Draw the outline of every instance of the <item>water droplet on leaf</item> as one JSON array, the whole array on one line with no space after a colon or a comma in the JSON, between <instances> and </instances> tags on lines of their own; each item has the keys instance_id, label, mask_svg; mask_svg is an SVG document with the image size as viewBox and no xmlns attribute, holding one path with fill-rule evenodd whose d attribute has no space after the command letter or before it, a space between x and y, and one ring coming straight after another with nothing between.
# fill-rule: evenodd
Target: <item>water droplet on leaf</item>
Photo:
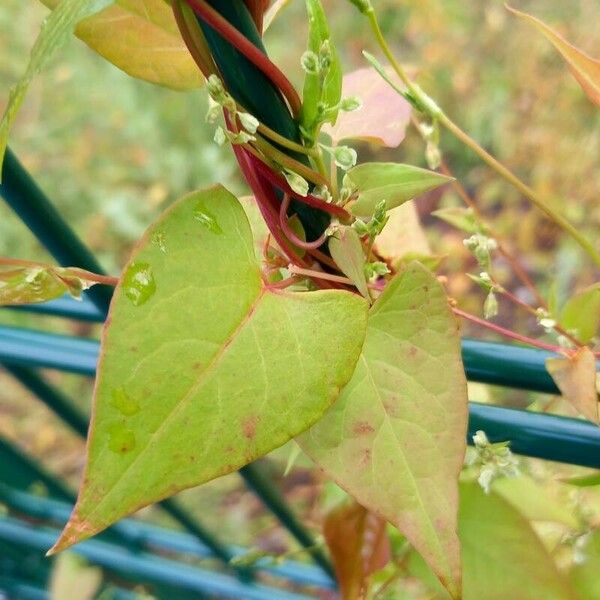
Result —
<instances>
[{"instance_id":1,"label":"water droplet on leaf","mask_svg":"<svg viewBox=\"0 0 600 600\"><path fill-rule=\"evenodd\" d=\"M210 211L206 209L204 202L200 201L196 205L194 212L194 219L198 221L207 229L212 233L217 234L222 234L223 232L216 219Z\"/></svg>"},{"instance_id":2,"label":"water droplet on leaf","mask_svg":"<svg viewBox=\"0 0 600 600\"><path fill-rule=\"evenodd\" d=\"M122 386L112 391L112 395L111 404L125 416L132 416L139 412L140 408L139 402L128 394Z\"/></svg>"},{"instance_id":3,"label":"water droplet on leaf","mask_svg":"<svg viewBox=\"0 0 600 600\"><path fill-rule=\"evenodd\" d=\"M114 423L109 430L109 440L108 444L110 449L114 452L120 454L125 454L134 449L136 444L135 435L133 431L125 427L119 423Z\"/></svg>"},{"instance_id":4,"label":"water droplet on leaf","mask_svg":"<svg viewBox=\"0 0 600 600\"><path fill-rule=\"evenodd\" d=\"M124 276L123 283L123 287L125 294L132 302L134 306L140 306L149 300L156 290L156 285L150 265L142 262L138 263L134 262L128 268Z\"/></svg>"}]
</instances>

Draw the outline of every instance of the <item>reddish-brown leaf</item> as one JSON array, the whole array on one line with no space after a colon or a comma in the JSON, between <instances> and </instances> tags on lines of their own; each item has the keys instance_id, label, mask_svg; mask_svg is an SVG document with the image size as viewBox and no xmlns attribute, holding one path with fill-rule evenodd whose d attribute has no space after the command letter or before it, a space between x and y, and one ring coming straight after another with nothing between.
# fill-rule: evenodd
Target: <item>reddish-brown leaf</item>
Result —
<instances>
[{"instance_id":1,"label":"reddish-brown leaf","mask_svg":"<svg viewBox=\"0 0 600 600\"><path fill-rule=\"evenodd\" d=\"M539 19L523 12L507 7L511 12L527 21L535 27L551 42L556 49L563 57L567 63L571 72L591 101L600 107L600 60L595 59L580 50L571 44L555 31Z\"/></svg>"},{"instance_id":2,"label":"reddish-brown leaf","mask_svg":"<svg viewBox=\"0 0 600 600\"><path fill-rule=\"evenodd\" d=\"M337 506L327 514L324 524L324 537L331 553L338 582L343 600L357 600L363 597L366 589L367 578L373 573L383 568L390 561L390 546L386 531L386 522L354 501Z\"/></svg>"}]
</instances>

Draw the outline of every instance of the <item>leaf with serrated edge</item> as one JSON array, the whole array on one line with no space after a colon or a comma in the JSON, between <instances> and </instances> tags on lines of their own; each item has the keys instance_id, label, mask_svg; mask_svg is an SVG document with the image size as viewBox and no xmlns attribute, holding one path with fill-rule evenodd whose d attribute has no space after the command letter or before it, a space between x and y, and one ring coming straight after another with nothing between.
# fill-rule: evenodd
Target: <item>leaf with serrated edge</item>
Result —
<instances>
[{"instance_id":1,"label":"leaf with serrated edge","mask_svg":"<svg viewBox=\"0 0 600 600\"><path fill-rule=\"evenodd\" d=\"M108 7L99 13L80 22L75 29L76 35L91 48L110 62L131 76L153 83L178 90L186 90L202 86L203 79L199 69L188 50L180 34L170 6L163 0L116 0L114 5ZM59 0L40 0L51 9L57 6Z\"/></svg>"},{"instance_id":2,"label":"leaf with serrated edge","mask_svg":"<svg viewBox=\"0 0 600 600\"><path fill-rule=\"evenodd\" d=\"M364 339L368 304L357 295L335 290L300 293L269 289L263 285L247 218L237 199L221 186L189 195L171 207L146 233L134 253L115 294L103 333L84 479L72 517L52 551L58 551L99 532L122 517L146 505L235 470L265 454L307 429L323 415L352 375ZM152 242L160 234L163 245Z\"/></svg>"},{"instance_id":3,"label":"leaf with serrated edge","mask_svg":"<svg viewBox=\"0 0 600 600\"><path fill-rule=\"evenodd\" d=\"M467 400L466 382L461 357L457 323L448 305L444 291L435 276L415 262L392 280L370 310L365 344L353 378L323 419L298 439L303 450L339 485L365 507L388 520L398 528L424 557L447 588L457 597L460 593L460 556L456 529L458 502L457 480L462 466L466 446Z\"/></svg>"},{"instance_id":4,"label":"leaf with serrated edge","mask_svg":"<svg viewBox=\"0 0 600 600\"><path fill-rule=\"evenodd\" d=\"M523 19L527 21L535 27L547 38L566 61L571 72L591 101L600 107L600 61L591 57L568 42L561 36L539 19L526 13L519 11L507 6L508 10Z\"/></svg>"},{"instance_id":5,"label":"leaf with serrated edge","mask_svg":"<svg viewBox=\"0 0 600 600\"><path fill-rule=\"evenodd\" d=\"M450 181L450 178L435 172L405 164L393 163L374 162L361 164L349 170L346 177L352 185L358 189L359 195L357 200L347 206L353 214L359 216L371 216L380 201L386 200L386 209L390 210L419 195L432 190Z\"/></svg>"},{"instance_id":6,"label":"leaf with serrated edge","mask_svg":"<svg viewBox=\"0 0 600 600\"><path fill-rule=\"evenodd\" d=\"M323 126L323 132L330 135L334 144L346 139L351 139L365 141L380 146L396 148L404 139L407 126L410 122L411 110L410 104L400 95L371 67L365 67L352 72L344 76L342 86L342 98L357 97L361 100L361 106L357 110L349 112L341 112L335 125L327 125ZM389 72L390 77L397 79L395 73Z\"/></svg>"},{"instance_id":7,"label":"leaf with serrated edge","mask_svg":"<svg viewBox=\"0 0 600 600\"><path fill-rule=\"evenodd\" d=\"M572 356L561 358L547 358L546 363L546 368L564 397L579 413L594 423L600 423L600 407L596 384L596 360L592 351L586 347L581 347Z\"/></svg>"}]
</instances>

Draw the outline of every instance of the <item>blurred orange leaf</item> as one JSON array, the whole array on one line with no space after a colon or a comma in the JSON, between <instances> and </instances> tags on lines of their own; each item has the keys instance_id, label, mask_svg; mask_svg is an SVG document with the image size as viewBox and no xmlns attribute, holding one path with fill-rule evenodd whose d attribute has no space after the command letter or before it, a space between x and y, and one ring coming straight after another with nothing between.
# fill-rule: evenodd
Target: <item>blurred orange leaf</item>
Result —
<instances>
[{"instance_id":1,"label":"blurred orange leaf","mask_svg":"<svg viewBox=\"0 0 600 600\"><path fill-rule=\"evenodd\" d=\"M322 130L331 136L334 144L346 139L353 139L367 141L384 147L396 147L404 140L406 129L410 120L411 108L408 102L403 98L371 67L358 69L343 77L342 92L342 98L357 97L362 101L362 106L353 112L340 112L335 126L326 125ZM390 79L395 77L390 74Z\"/></svg>"},{"instance_id":2,"label":"blurred orange leaf","mask_svg":"<svg viewBox=\"0 0 600 600\"><path fill-rule=\"evenodd\" d=\"M577 411L591 421L596 423L600 423L599 401L596 386L596 361L593 353L588 347L582 347L573 356L564 358L552 358L546 360L546 367L565 399L570 402Z\"/></svg>"},{"instance_id":3,"label":"blurred orange leaf","mask_svg":"<svg viewBox=\"0 0 600 600\"><path fill-rule=\"evenodd\" d=\"M91 48L120 69L134 77L173 89L184 90L201 87L203 79L180 34L170 6L163 0L116 0L115 3L94 15L81 21L75 29L75 34ZM58 0L40 0L49 8L54 9L59 4Z\"/></svg>"},{"instance_id":4,"label":"blurred orange leaf","mask_svg":"<svg viewBox=\"0 0 600 600\"><path fill-rule=\"evenodd\" d=\"M373 573L383 568L390 561L390 546L386 531L386 522L357 503L353 502L337 506L327 514L324 524L324 537L331 553L338 582L343 600L356 600L364 596L367 578Z\"/></svg>"},{"instance_id":5,"label":"blurred orange leaf","mask_svg":"<svg viewBox=\"0 0 600 600\"><path fill-rule=\"evenodd\" d=\"M571 44L556 32L539 19L533 16L507 6L507 9L516 15L526 20L539 30L554 46L567 62L572 73L592 102L600 106L600 60L594 59Z\"/></svg>"}]
</instances>

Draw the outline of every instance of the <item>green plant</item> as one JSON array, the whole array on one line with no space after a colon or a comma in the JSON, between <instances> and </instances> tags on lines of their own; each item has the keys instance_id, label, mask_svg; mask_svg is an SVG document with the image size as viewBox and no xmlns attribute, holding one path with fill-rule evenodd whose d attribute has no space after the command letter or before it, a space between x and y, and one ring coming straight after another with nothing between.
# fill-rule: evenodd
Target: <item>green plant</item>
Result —
<instances>
[{"instance_id":1,"label":"green plant","mask_svg":"<svg viewBox=\"0 0 600 600\"><path fill-rule=\"evenodd\" d=\"M281 71L267 58L259 38L265 2L172 2L172 12L162 0L140 6L134 2L100 3L64 0L57 3L33 52L30 69L13 93L1 130L3 140L29 80L80 19L76 32L108 58L134 74L180 89L199 85L192 58L208 81L210 124L223 115L223 124L215 129L215 142L230 143L253 193L266 228L252 215L253 233L237 200L221 187L186 196L159 219L143 237L118 282L79 271L2 261L12 269L1 274L3 303L41 301L68 292L78 294L91 283L118 284L104 336L85 482L74 514L55 551L96 533L139 507L239 468L293 438L348 493L367 509L393 523L420 554L452 596L461 596L460 550L457 531L458 481L465 453L466 393L455 314L532 345L565 353L549 369L581 413L598 421L593 340L597 332L597 285L574 296L561 311L546 302L474 207L437 214L468 234L465 244L480 266L474 280L486 291L485 320L450 306L439 280L403 247L392 257L381 255L377 241L388 223L389 211L440 185L454 185L471 202L442 161L438 127L447 129L575 239L598 265L598 251L551 206L466 135L408 75L389 48L370 2L353 2L366 17L393 73L366 54L379 77L375 84L398 93L387 107L413 119L425 141L430 169L441 167L445 174L393 163L357 163L356 150L338 143L347 139L386 139L387 115L377 101L362 106L355 96L342 97L342 69L320 1L308 0L309 37L307 50L299 62L306 73L302 99ZM174 79L171 56L144 55L145 61L135 62L127 48L116 49L97 33L103 22L125 13L129 18L130 47L138 48L167 34L188 49ZM540 325L557 336L557 343L531 339L487 322L497 311L499 296L538 316ZM517 273L540 301L538 306L528 306L499 284L492 269L496 250L509 257ZM506 466L498 457L506 448L489 448L480 439L486 472L497 474ZM586 61L573 65L594 100L598 77ZM349 597L357 597L374 568L352 569ZM547 584L555 594L564 585L558 575ZM468 504L479 493L466 491Z\"/></svg>"}]
</instances>

